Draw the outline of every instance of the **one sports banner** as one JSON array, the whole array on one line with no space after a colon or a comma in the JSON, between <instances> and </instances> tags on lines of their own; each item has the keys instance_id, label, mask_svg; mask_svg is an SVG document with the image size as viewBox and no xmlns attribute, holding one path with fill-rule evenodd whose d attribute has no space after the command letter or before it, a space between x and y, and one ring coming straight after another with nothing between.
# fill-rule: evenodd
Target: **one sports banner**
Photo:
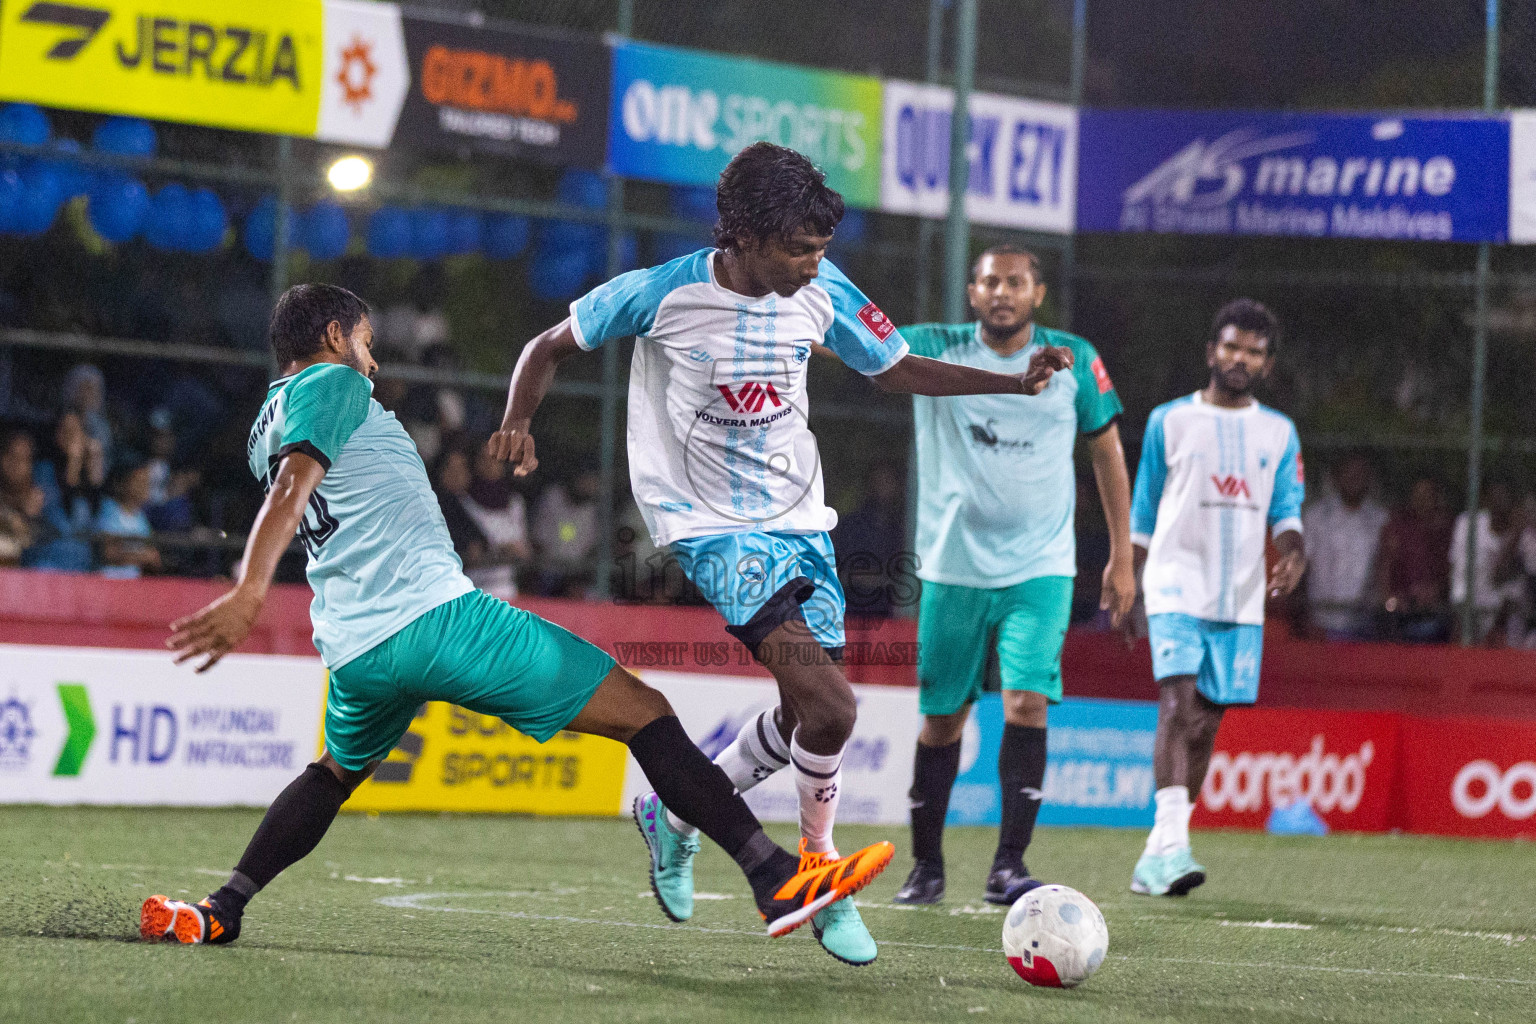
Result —
<instances>
[{"instance_id":1,"label":"one sports banner","mask_svg":"<svg viewBox=\"0 0 1536 1024\"><path fill-rule=\"evenodd\" d=\"M880 203L881 81L874 78L645 44L625 43L614 48L607 154L611 168L620 175L680 184L711 185L736 153L754 141L769 140L801 152L826 172L828 182L853 206L876 209Z\"/></svg>"},{"instance_id":2,"label":"one sports banner","mask_svg":"<svg viewBox=\"0 0 1536 1024\"><path fill-rule=\"evenodd\" d=\"M0 803L266 806L316 755L323 697L323 670L318 658L230 655L202 676L189 665L176 666L168 653L97 649L0 645Z\"/></svg>"},{"instance_id":3,"label":"one sports banner","mask_svg":"<svg viewBox=\"0 0 1536 1024\"><path fill-rule=\"evenodd\" d=\"M193 123L226 128L309 136L316 132L323 62L321 0L263 0L259 3L237 3L230 0L6 0L0 7L0 98L59 107Z\"/></svg>"},{"instance_id":4,"label":"one sports banner","mask_svg":"<svg viewBox=\"0 0 1536 1024\"><path fill-rule=\"evenodd\" d=\"M1071 233L1075 220L1078 118L1072 106L985 93L973 93L970 104L966 213L972 222L1012 228L1057 233ZM938 218L948 212L950 135L954 96L950 88L889 80L884 85L881 208L889 212Z\"/></svg>"},{"instance_id":5,"label":"one sports banner","mask_svg":"<svg viewBox=\"0 0 1536 1024\"><path fill-rule=\"evenodd\" d=\"M1147 827L1152 824L1154 783L1152 756L1158 705L1150 702L1069 698L1050 710L1047 741L1047 766L1038 821L1048 825ZM995 825L1001 822L1001 791L996 763L1005 725L1000 695L988 692L977 703L962 738L961 771L951 795L948 824Z\"/></svg>"},{"instance_id":6,"label":"one sports banner","mask_svg":"<svg viewBox=\"0 0 1536 1024\"><path fill-rule=\"evenodd\" d=\"M1402 724L1403 819L1396 823L1414 833L1505 839L1536 839L1536 722L1527 720L1466 718L1430 719L1404 717Z\"/></svg>"},{"instance_id":7,"label":"one sports banner","mask_svg":"<svg viewBox=\"0 0 1536 1024\"><path fill-rule=\"evenodd\" d=\"M316 137L327 142L385 148L391 144L411 80L400 7L371 0L325 0L323 7L323 74Z\"/></svg>"},{"instance_id":8,"label":"one sports banner","mask_svg":"<svg viewBox=\"0 0 1536 1024\"><path fill-rule=\"evenodd\" d=\"M1536 109L1519 109L1509 112L1510 132L1509 242L1517 244L1536 243Z\"/></svg>"},{"instance_id":9,"label":"one sports banner","mask_svg":"<svg viewBox=\"0 0 1536 1024\"><path fill-rule=\"evenodd\" d=\"M1435 117L1257 112L1086 109L1082 110L1077 224L1078 230L1450 241L1504 241L1509 231L1510 127L1504 118L1447 115Z\"/></svg>"}]
</instances>

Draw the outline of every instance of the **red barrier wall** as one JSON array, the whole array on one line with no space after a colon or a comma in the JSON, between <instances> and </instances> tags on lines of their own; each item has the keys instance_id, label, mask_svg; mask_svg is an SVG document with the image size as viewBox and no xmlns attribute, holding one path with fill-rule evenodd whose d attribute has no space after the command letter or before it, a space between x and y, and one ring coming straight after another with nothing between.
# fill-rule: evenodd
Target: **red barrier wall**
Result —
<instances>
[{"instance_id":1,"label":"red barrier wall","mask_svg":"<svg viewBox=\"0 0 1536 1024\"><path fill-rule=\"evenodd\" d=\"M1349 710L1380 710L1422 715L1536 719L1536 653L1436 647L1298 642L1273 625L1266 645L1260 706ZM222 590L220 583L166 579L115 581L89 576L0 569L0 642L157 649L167 636L166 623L202 605ZM598 643L628 665L758 676L766 674L723 629L713 609L590 603L528 598L518 603ZM1068 635L1064 655L1065 689L1071 696L1156 699L1146 642L1128 649L1110 634L1075 630ZM908 619L849 623L848 672L853 681L897 685L915 684L915 624ZM311 655L308 587L280 586L275 588L244 652Z\"/></svg>"}]
</instances>

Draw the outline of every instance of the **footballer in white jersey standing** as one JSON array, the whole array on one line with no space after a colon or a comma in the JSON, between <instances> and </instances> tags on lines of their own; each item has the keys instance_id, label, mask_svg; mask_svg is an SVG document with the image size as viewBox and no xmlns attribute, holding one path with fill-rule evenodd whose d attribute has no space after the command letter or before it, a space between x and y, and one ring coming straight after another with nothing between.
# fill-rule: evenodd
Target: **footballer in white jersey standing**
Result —
<instances>
[{"instance_id":1,"label":"footballer in white jersey standing","mask_svg":"<svg viewBox=\"0 0 1536 1024\"><path fill-rule=\"evenodd\" d=\"M835 854L831 830L838 800L842 752L853 728L857 703L838 662L844 643L844 600L828 535L837 517L824 503L819 453L806 419L806 363L818 343L888 392L931 395L1036 394L1073 361L1071 350L1044 345L1019 373L999 373L912 355L891 321L823 255L845 210L841 197L807 159L790 149L760 141L740 151L720 176L714 246L660 266L621 275L571 304L571 316L531 341L518 358L502 428L490 441L491 452L525 475L538 464L528 427L562 359L630 335L637 337L631 368L627 437L632 490L657 547L670 546L685 572L779 684L781 706L750 719L716 761L740 793L792 765L799 797L802 863L815 863ZM692 860L698 845L693 824L669 815L653 792L637 799L634 813L651 850L653 890L664 912L680 922L693 912ZM827 952L849 964L866 964L878 950L850 900L816 914L812 927Z\"/></svg>"},{"instance_id":2,"label":"footballer in white jersey standing","mask_svg":"<svg viewBox=\"0 0 1536 1024\"><path fill-rule=\"evenodd\" d=\"M1133 873L1133 893L1182 896L1205 881L1205 869L1193 860L1188 831L1192 798L1199 797L1224 709L1257 701L1265 598L1291 593L1306 568L1300 513L1304 495L1304 475L1298 435L1290 418L1257 402L1252 391L1272 372L1280 333L1274 313L1251 299L1237 299L1217 312L1206 348L1210 379L1205 389L1155 408L1146 427L1131 510L1132 540L1146 602L1154 674L1161 688L1154 754L1156 822ZM1280 557L1266 579L1266 538L1272 536Z\"/></svg>"}]
</instances>

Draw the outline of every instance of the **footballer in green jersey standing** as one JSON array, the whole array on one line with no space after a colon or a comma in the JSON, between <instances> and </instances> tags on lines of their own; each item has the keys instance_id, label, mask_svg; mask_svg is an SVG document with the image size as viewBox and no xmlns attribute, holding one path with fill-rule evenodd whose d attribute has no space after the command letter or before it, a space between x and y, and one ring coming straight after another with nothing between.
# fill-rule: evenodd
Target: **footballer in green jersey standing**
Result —
<instances>
[{"instance_id":1,"label":"footballer in green jersey standing","mask_svg":"<svg viewBox=\"0 0 1536 1024\"><path fill-rule=\"evenodd\" d=\"M958 771L962 730L971 706L982 692L989 656L995 649L1006 723L997 765L1002 789L1002 820L997 851L984 891L987 902L1009 905L1034 884L1022 862L1040 805L1045 774L1047 709L1062 698L1061 659L1076 572L1074 446L1079 435L1085 436L1109 528L1112 551L1104 574L1101 604L1118 625L1133 605L1136 591L1129 531L1130 488L1117 423L1123 409L1100 356L1084 338L1036 325L1033 318L1046 293L1035 255L1008 245L986 250L975 265L967 295L979 321L960 325L932 324L901 328L912 353L1000 373L1017 373L1042 346L1068 347L1074 356L1071 373L1058 373L1038 396L979 395L944 399L913 398L919 483L916 550L922 587L918 629L920 710L924 717L915 756L911 819L915 867L894 900L900 903L936 903L944 896L943 829L951 790Z\"/></svg>"}]
</instances>

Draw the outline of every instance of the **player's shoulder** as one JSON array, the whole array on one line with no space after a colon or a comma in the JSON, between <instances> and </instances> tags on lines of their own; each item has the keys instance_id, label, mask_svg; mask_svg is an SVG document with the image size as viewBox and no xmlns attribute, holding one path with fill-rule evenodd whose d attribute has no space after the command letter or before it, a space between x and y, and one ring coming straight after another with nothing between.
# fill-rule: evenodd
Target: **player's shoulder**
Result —
<instances>
[{"instance_id":1,"label":"player's shoulder","mask_svg":"<svg viewBox=\"0 0 1536 1024\"><path fill-rule=\"evenodd\" d=\"M1192 393L1161 404L1155 407L1149 416L1148 424L1149 430L1154 424L1161 425L1171 413L1177 415L1182 410L1193 410L1198 407L1196 401L1197 393Z\"/></svg>"},{"instance_id":2,"label":"player's shoulder","mask_svg":"<svg viewBox=\"0 0 1536 1024\"><path fill-rule=\"evenodd\" d=\"M900 332L914 354L935 358L940 357L948 350L962 346L975 339L976 324L972 322L963 324L925 323L901 327Z\"/></svg>"},{"instance_id":3,"label":"player's shoulder","mask_svg":"<svg viewBox=\"0 0 1536 1024\"><path fill-rule=\"evenodd\" d=\"M711 280L710 261L714 248L705 248L661 264L628 272L612 280L609 285L637 293L657 305L671 293L689 285L706 284Z\"/></svg>"},{"instance_id":4,"label":"player's shoulder","mask_svg":"<svg viewBox=\"0 0 1536 1024\"><path fill-rule=\"evenodd\" d=\"M1258 407L1258 415L1268 422L1273 424L1277 430L1284 430L1293 435L1299 435L1294 422L1288 415L1272 407L1259 402Z\"/></svg>"},{"instance_id":5,"label":"player's shoulder","mask_svg":"<svg viewBox=\"0 0 1536 1024\"><path fill-rule=\"evenodd\" d=\"M368 377L352 367L343 363L321 362L307 367L295 374L285 382L282 389L291 398L301 395L311 399L348 398L359 394L371 395L372 386Z\"/></svg>"},{"instance_id":6,"label":"player's shoulder","mask_svg":"<svg viewBox=\"0 0 1536 1024\"><path fill-rule=\"evenodd\" d=\"M1075 362L1084 362L1084 368L1100 355L1090 341L1078 335L1058 329L1045 327L1037 324L1035 328L1034 342L1043 346L1066 347L1073 351Z\"/></svg>"}]
</instances>

